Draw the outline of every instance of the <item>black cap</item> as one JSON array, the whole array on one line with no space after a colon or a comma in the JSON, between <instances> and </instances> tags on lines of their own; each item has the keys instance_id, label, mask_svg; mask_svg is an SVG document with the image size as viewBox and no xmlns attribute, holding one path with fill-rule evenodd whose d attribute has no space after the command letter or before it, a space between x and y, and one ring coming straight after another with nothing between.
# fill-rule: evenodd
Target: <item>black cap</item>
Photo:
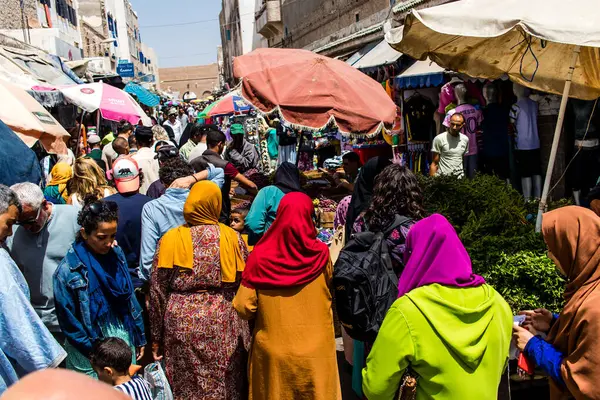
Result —
<instances>
[{"instance_id":1,"label":"black cap","mask_svg":"<svg viewBox=\"0 0 600 400\"><path fill-rule=\"evenodd\" d=\"M154 157L160 161L163 161L174 158L179 156L179 152L175 146L169 145L164 145L158 150L156 156Z\"/></svg>"},{"instance_id":2,"label":"black cap","mask_svg":"<svg viewBox=\"0 0 600 400\"><path fill-rule=\"evenodd\" d=\"M135 131L135 135L136 139L142 138L143 141L145 139L152 140L153 136L153 133L152 128L144 126L138 126Z\"/></svg>"}]
</instances>

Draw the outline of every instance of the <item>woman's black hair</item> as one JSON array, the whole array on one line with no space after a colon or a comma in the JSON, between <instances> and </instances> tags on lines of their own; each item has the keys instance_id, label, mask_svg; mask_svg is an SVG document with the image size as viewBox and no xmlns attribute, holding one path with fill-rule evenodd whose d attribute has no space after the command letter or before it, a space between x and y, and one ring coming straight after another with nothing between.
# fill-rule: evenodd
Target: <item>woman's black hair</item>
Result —
<instances>
[{"instance_id":1,"label":"woman's black hair","mask_svg":"<svg viewBox=\"0 0 600 400\"><path fill-rule=\"evenodd\" d=\"M95 194L89 194L85 196L84 205L81 211L79 212L77 222L85 231L88 235L97 229L99 224L103 222L109 222L118 221L118 206L116 202L99 200ZM78 234L77 241L83 240L79 234Z\"/></svg>"},{"instance_id":2,"label":"woman's black hair","mask_svg":"<svg viewBox=\"0 0 600 400\"><path fill-rule=\"evenodd\" d=\"M393 164L386 167L376 178L372 199L370 204L365 213L365 220L370 230L375 232L385 230L394 220L396 215L404 216L415 220L419 220L425 217L425 210L423 206L423 194L417 178L411 170L404 166Z\"/></svg>"}]
</instances>

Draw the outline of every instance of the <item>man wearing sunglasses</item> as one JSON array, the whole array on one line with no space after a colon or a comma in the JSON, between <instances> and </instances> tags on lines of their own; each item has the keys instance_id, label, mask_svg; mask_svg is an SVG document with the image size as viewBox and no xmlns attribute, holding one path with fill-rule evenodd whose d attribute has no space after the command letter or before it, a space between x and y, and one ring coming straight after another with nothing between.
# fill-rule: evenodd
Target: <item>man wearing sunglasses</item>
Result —
<instances>
[{"instance_id":1,"label":"man wearing sunglasses","mask_svg":"<svg viewBox=\"0 0 600 400\"><path fill-rule=\"evenodd\" d=\"M23 273L31 292L31 302L35 310L49 330L61 344L63 344L61 331L57 319L54 305L53 274L75 240L79 227L77 220L79 208L69 205L54 205L46 200L41 190L37 185L30 183L19 183L11 187L19 199L22 205L22 211L16 225L13 236L7 239L6 244L11 256Z\"/></svg>"},{"instance_id":2,"label":"man wearing sunglasses","mask_svg":"<svg viewBox=\"0 0 600 400\"><path fill-rule=\"evenodd\" d=\"M464 175L464 157L469 148L469 138L461 132L465 124L465 120L463 115L459 113L454 113L451 118L448 131L440 134L434 138L432 146L433 159L430 168L430 176L441 175L453 175L463 179Z\"/></svg>"}]
</instances>

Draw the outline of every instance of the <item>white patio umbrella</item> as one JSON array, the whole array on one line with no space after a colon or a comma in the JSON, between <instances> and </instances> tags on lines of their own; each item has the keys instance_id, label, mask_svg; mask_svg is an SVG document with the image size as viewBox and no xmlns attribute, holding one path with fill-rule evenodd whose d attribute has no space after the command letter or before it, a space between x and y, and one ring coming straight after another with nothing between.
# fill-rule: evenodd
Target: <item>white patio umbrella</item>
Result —
<instances>
[{"instance_id":1,"label":"white patio umbrella","mask_svg":"<svg viewBox=\"0 0 600 400\"><path fill-rule=\"evenodd\" d=\"M396 50L420 60L429 58L445 68L479 78L497 79L506 74L515 82L528 87L546 92L562 94L562 99L541 200L539 207L536 230L541 230L542 213L545 209L568 97L590 100L600 97L600 9L597 0L579 0L570 4L560 0L464 0L422 10L413 10L406 19L403 30L398 29L388 32L386 39Z\"/></svg>"}]
</instances>

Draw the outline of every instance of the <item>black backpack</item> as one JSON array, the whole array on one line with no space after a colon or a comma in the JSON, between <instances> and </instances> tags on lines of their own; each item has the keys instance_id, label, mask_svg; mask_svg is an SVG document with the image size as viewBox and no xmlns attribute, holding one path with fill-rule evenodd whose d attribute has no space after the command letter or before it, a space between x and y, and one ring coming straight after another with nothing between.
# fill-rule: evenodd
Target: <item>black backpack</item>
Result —
<instances>
[{"instance_id":1,"label":"black backpack","mask_svg":"<svg viewBox=\"0 0 600 400\"><path fill-rule=\"evenodd\" d=\"M373 344L386 313L398 296L398 278L393 270L391 257L386 241L387 236L395 229L401 226L409 227L413 220L406 217L396 215L395 221L383 232L375 233L369 231L353 234L349 241L340 253L334 267L333 284L336 307L339 319L349 336L357 340Z\"/></svg>"}]
</instances>

